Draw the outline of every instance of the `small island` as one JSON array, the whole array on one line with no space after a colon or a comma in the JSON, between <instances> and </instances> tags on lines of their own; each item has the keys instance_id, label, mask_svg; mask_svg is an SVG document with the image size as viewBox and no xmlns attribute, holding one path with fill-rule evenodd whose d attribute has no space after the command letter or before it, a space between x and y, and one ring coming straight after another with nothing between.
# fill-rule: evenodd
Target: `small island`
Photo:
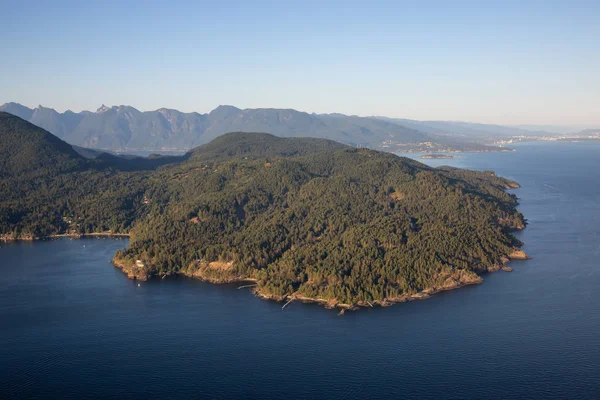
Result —
<instances>
[{"instance_id":1,"label":"small island","mask_svg":"<svg viewBox=\"0 0 600 400\"><path fill-rule=\"evenodd\" d=\"M106 154L87 159L68 144L40 128L10 114L0 113L0 237L4 240L36 239L63 235L110 234L130 235L129 246L115 254L112 262L134 280L163 279L179 274L213 283L239 282L262 298L285 302L295 301L316 302L330 308L353 309L426 298L438 292L481 282L482 273L504 269L511 259L525 259L520 242L510 232L525 228L525 219L517 209L517 197L505 191L520 186L489 171L471 171L448 167L435 168L389 153L350 147L333 141L309 138L281 138L265 133L230 132L181 156L156 159L122 158Z\"/></svg>"},{"instance_id":2,"label":"small island","mask_svg":"<svg viewBox=\"0 0 600 400\"><path fill-rule=\"evenodd\" d=\"M451 155L443 154L426 154L419 157L422 159L451 159L455 158Z\"/></svg>"}]
</instances>

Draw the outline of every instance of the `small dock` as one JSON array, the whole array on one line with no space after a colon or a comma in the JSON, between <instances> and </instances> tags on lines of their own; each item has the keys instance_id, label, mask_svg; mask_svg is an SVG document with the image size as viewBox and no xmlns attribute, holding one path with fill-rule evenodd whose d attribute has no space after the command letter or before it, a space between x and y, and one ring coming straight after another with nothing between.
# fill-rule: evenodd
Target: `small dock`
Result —
<instances>
[{"instance_id":1,"label":"small dock","mask_svg":"<svg viewBox=\"0 0 600 400\"><path fill-rule=\"evenodd\" d=\"M258 285L256 284L249 284L247 285L240 286L236 289L239 289L237 290L245 288L254 287Z\"/></svg>"},{"instance_id":2,"label":"small dock","mask_svg":"<svg viewBox=\"0 0 600 400\"><path fill-rule=\"evenodd\" d=\"M283 305L282 310L283 311L286 307L287 306L291 303L292 303L294 299L293 298L291 299Z\"/></svg>"}]
</instances>

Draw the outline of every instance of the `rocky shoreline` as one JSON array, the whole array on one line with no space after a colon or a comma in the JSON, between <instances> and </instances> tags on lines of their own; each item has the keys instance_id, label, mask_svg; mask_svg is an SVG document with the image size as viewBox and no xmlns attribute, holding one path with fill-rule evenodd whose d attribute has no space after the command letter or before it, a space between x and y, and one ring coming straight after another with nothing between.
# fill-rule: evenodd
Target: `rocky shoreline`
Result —
<instances>
[{"instance_id":1,"label":"rocky shoreline","mask_svg":"<svg viewBox=\"0 0 600 400\"><path fill-rule=\"evenodd\" d=\"M60 238L72 238L95 237L99 237L103 236L110 237L130 237L130 234L117 233L105 232L94 232L92 233L74 233L56 234L44 236L34 236L30 234L16 237L8 234L0 235L0 241L3 242L30 241L49 239Z\"/></svg>"},{"instance_id":2,"label":"rocky shoreline","mask_svg":"<svg viewBox=\"0 0 600 400\"><path fill-rule=\"evenodd\" d=\"M357 310L363 307L372 307L376 306L387 307L397 303L426 299L440 292L457 289L465 286L483 283L483 278L474 272L462 270L446 278L443 284L422 290L417 293L404 295L394 298L386 298L369 302L359 302L352 304L342 303L335 299L313 298L297 293L282 296L266 293L260 289L260 280L228 272L227 263L206 263L191 271L189 269L176 272L179 274L213 284L244 283L254 283L258 285L252 288L253 294L263 299L289 303L295 301L319 304L328 309L339 308L342 314L344 310ZM69 237L70 238L95 237L105 236L110 237L129 237L130 234L103 232L87 233L88 234L71 233L50 235L42 237L35 237L31 235L21 236L17 238L7 235L0 236L0 241L8 242L19 241L29 241ZM111 261L114 266L120 269L130 279L145 281L156 276L145 268L114 257ZM514 248L512 252L502 259L502 264L482 272L493 272L501 270L512 273L512 268L506 265L512 260L526 260L530 258L521 248ZM161 279L166 278L170 274L164 274ZM210 264L219 264L217 269ZM519 227L515 230L520 230L525 227Z\"/></svg>"},{"instance_id":3,"label":"rocky shoreline","mask_svg":"<svg viewBox=\"0 0 600 400\"><path fill-rule=\"evenodd\" d=\"M393 298L386 298L369 302L359 302L352 304L342 303L335 299L313 298L297 293L281 296L268 293L261 290L259 280L255 278L235 275L216 277L206 274L206 268L201 268L191 272L188 270L176 272L178 274L212 284L249 283L258 284L251 289L253 294L262 299L289 303L295 301L299 301L303 303L313 303L321 305L328 309L340 309L341 314L347 310L357 310L363 307L372 307L376 306L387 307L397 303L426 299L440 292L452 290L471 285L484 283L483 277L472 271L460 270L446 276L442 284L425 289L413 294L408 294ZM156 276L150 273L144 268L129 264L113 257L112 263L126 274L129 279L145 281ZM501 270L508 272L514 271L507 264L512 260L526 260L531 258L523 250L516 248L495 268L488 269L482 272L495 272ZM170 275L164 274L162 279Z\"/></svg>"},{"instance_id":4,"label":"rocky shoreline","mask_svg":"<svg viewBox=\"0 0 600 400\"><path fill-rule=\"evenodd\" d=\"M349 310L357 310L363 307L372 307L377 306L386 307L398 303L426 299L437 293L460 288L464 286L483 283L483 278L475 272L463 270L457 271L453 274L448 276L441 285L428 288L416 293L403 295L395 298L386 298L369 302L359 302L351 304L343 303L335 299L313 298L297 293L281 296L264 292L260 287L260 281L253 277L248 277L235 274L230 263L220 262L200 263L194 269L187 268L176 273L212 284L245 283L251 282L257 284L252 290L253 294L263 299L289 303L295 301L320 304L328 309L338 308L342 311ZM16 238L9 235L1 235L0 240L5 242L22 241L29 241L70 237L68 238L98 237L102 236L111 237L129 237L131 234L104 232L86 233L87 234L73 233L57 234L40 237L35 237L31 235L20 236ZM111 261L114 266L120 269L130 279L145 281L156 276L147 269L142 262L142 266L113 257ZM502 263L494 267L481 272L493 272L501 270L512 273L512 268L506 265L512 260L526 260L530 258L521 248L514 248L512 252L502 259ZM164 274L161 279L166 278L170 274ZM524 226L514 228L520 231Z\"/></svg>"}]
</instances>

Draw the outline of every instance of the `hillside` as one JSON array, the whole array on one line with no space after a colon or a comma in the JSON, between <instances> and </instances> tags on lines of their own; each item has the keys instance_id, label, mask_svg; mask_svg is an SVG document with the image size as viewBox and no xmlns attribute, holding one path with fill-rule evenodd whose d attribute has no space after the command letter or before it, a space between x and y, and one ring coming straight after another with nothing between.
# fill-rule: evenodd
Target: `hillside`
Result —
<instances>
[{"instance_id":1,"label":"hillside","mask_svg":"<svg viewBox=\"0 0 600 400\"><path fill-rule=\"evenodd\" d=\"M206 144L193 149L187 154L195 160L224 160L241 157L254 159L268 157L289 157L336 150L347 147L339 143L325 139L303 138L282 138L274 136L270 134L262 133L232 132L223 135Z\"/></svg>"},{"instance_id":2,"label":"hillside","mask_svg":"<svg viewBox=\"0 0 600 400\"><path fill-rule=\"evenodd\" d=\"M58 173L81 169L85 163L85 159L81 156L68 144L48 132L9 113L0 112L0 176L27 175L31 174L42 175L54 175Z\"/></svg>"},{"instance_id":3,"label":"hillside","mask_svg":"<svg viewBox=\"0 0 600 400\"><path fill-rule=\"evenodd\" d=\"M130 246L115 255L114 263L135 279L182 274L212 282L255 281L254 293L270 299L318 301L330 306L349 307L391 303L426 296L431 293L481 281L480 273L499 269L513 256L519 256L520 243L508 231L525 227L523 217L516 209L517 199L504 190L519 185L489 173L448 168L435 169L409 159L367 149L357 149L321 139L281 138L262 133L232 133L218 138L171 163L155 169L124 171L109 167L101 169L89 166L36 177L13 176L0 179L0 234L5 240L40 237L66 233L110 232L131 234ZM27 133L12 129L13 125L1 121L4 132L18 138ZM43 148L58 140L46 133L37 146Z\"/></svg>"},{"instance_id":4,"label":"hillside","mask_svg":"<svg viewBox=\"0 0 600 400\"><path fill-rule=\"evenodd\" d=\"M40 106L32 110L17 103L7 103L0 106L0 110L12 113L45 129L71 144L82 147L109 150L127 151L142 150L187 150L206 143L227 132L264 132L283 137L312 137L329 139L353 146L396 151L499 151L497 147L488 147L465 140L452 140L392 121L338 114L310 114L290 109L241 109L231 106L219 106L208 114L186 113L164 108L153 111L142 112L130 106L101 107L95 112L84 111L79 113L68 111L62 113Z\"/></svg>"}]
</instances>

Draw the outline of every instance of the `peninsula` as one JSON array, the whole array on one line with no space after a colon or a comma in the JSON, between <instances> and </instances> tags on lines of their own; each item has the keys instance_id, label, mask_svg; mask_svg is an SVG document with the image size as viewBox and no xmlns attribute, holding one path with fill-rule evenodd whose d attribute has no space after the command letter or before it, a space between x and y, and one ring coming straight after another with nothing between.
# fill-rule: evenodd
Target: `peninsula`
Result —
<instances>
[{"instance_id":1,"label":"peninsula","mask_svg":"<svg viewBox=\"0 0 600 400\"><path fill-rule=\"evenodd\" d=\"M505 190L519 186L490 172L478 172L447 167L435 168L388 153L351 147L325 139L282 138L262 133L228 133L181 156L148 161L107 155L86 158L55 136L17 117L0 112L0 234L5 240L30 239L66 234L113 233L130 235L129 247L115 254L113 262L131 278L142 279L182 274L214 283L250 281L257 296L282 301L315 301L330 307L352 308L424 298L436 292L481 282L481 272L500 270L512 258L525 258L520 242L509 232L526 227L524 218L517 210L517 198Z\"/></svg>"}]
</instances>

